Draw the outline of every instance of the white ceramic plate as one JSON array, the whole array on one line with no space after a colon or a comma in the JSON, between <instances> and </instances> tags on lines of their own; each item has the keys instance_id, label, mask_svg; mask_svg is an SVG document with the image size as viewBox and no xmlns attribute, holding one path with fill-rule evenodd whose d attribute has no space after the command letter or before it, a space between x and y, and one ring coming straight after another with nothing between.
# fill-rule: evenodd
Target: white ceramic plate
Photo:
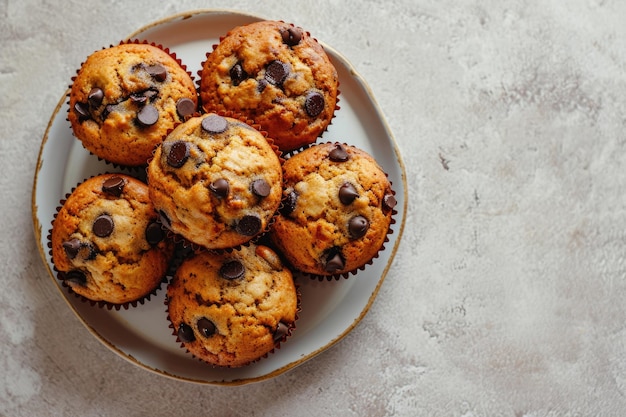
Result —
<instances>
[{"instance_id":1,"label":"white ceramic plate","mask_svg":"<svg viewBox=\"0 0 626 417\"><path fill-rule=\"evenodd\" d=\"M373 155L390 177L398 202L393 231L378 258L355 276L337 281L319 281L297 276L302 298L299 319L292 335L278 350L252 365L236 369L215 368L200 362L180 348L168 325L164 301L165 291L164 287L145 304L117 311L90 305L67 291L55 277L47 243L47 237L59 201L82 179L113 169L88 153L73 136L67 120L67 98L62 97L52 115L42 143L34 179L32 199L33 220L40 253L53 281L65 300L91 333L114 352L136 365L165 376L198 383L235 385L258 381L276 376L310 359L332 346L350 332L362 319L374 300L394 257L403 229L406 207L406 175L396 143L367 85L345 58L328 46L324 45L338 71L341 92L338 112L321 141L340 141L357 146ZM145 27L132 34L127 38L146 40L170 48L195 76L212 45L231 28L263 19L256 16L223 10L203 10L173 16Z\"/></svg>"}]
</instances>

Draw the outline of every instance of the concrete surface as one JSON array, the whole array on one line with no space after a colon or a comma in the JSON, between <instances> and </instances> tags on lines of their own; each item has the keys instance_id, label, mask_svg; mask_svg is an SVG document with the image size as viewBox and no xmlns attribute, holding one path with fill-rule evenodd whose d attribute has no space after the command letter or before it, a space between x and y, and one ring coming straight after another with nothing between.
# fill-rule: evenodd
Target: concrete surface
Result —
<instances>
[{"instance_id":1,"label":"concrete surface","mask_svg":"<svg viewBox=\"0 0 626 417\"><path fill-rule=\"evenodd\" d=\"M388 2L323 0L314 2L244 1L84 1L0 0L0 174L3 239L0 243L3 286L0 292L0 416L168 416L172 415L259 416L508 416L513 417L620 416L626 408L626 132L626 2L616 0L478 1L393 0ZM87 331L62 300L37 253L30 213L31 186L40 143L49 117L78 65L93 49L118 40L139 27L172 14L201 8L229 8L296 23L344 54L369 83L399 144L407 169L410 192L405 233L394 264L367 316L356 329L336 346L303 365L270 381L238 387L201 386L160 377L134 366L110 352Z\"/></svg>"}]
</instances>

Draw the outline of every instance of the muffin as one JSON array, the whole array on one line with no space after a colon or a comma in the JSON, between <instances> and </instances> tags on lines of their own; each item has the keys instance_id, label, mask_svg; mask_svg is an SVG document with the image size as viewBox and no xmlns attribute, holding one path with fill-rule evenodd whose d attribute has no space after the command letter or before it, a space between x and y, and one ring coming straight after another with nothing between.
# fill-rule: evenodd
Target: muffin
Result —
<instances>
[{"instance_id":1,"label":"muffin","mask_svg":"<svg viewBox=\"0 0 626 417\"><path fill-rule=\"evenodd\" d=\"M385 173L372 156L354 146L331 142L312 146L290 157L284 164L284 203L280 214L275 220L270 235L272 241L293 267L303 272L317 277L348 276L372 261L386 241L396 202L390 183Z\"/></svg>"},{"instance_id":2,"label":"muffin","mask_svg":"<svg viewBox=\"0 0 626 417\"><path fill-rule=\"evenodd\" d=\"M173 255L173 245L165 238L165 233L157 222L158 216L150 202L147 185L141 181L123 174L100 174L83 182L76 187L62 204L53 222L50 238L52 260L59 279L75 293L91 301L112 305L125 305L145 298L157 290L164 279Z\"/></svg>"},{"instance_id":3,"label":"muffin","mask_svg":"<svg viewBox=\"0 0 626 417\"><path fill-rule=\"evenodd\" d=\"M281 202L282 192L282 166L277 151L259 131L240 120L211 113L193 117L175 128L158 148L148 166L147 173L151 200L162 219L162 223L173 232L199 248L215 250L230 248L249 242L268 228Z\"/></svg>"},{"instance_id":4,"label":"muffin","mask_svg":"<svg viewBox=\"0 0 626 417\"><path fill-rule=\"evenodd\" d=\"M277 254L266 246L251 244L230 252L218 254L207 252L198 253L182 262L168 287L166 300L168 316L175 334L189 352L198 358L214 366L241 367L264 357L288 337L295 326L298 307L298 296L291 272L281 262Z\"/></svg>"},{"instance_id":5,"label":"muffin","mask_svg":"<svg viewBox=\"0 0 626 417\"><path fill-rule=\"evenodd\" d=\"M207 56L199 73L201 102L206 111L232 111L243 114L262 127L282 151L290 151L312 143L326 130L334 115L338 93L338 78L336 69L320 44L304 30L291 24L277 21L261 21L232 29Z\"/></svg>"},{"instance_id":6,"label":"muffin","mask_svg":"<svg viewBox=\"0 0 626 417\"><path fill-rule=\"evenodd\" d=\"M164 135L178 123L195 112L198 107L197 91L192 77L175 57L159 47L145 43L124 43L97 51L90 55L78 71L70 87L68 119L74 134L91 153L107 161L122 166L141 166L146 164L157 144L161 142Z\"/></svg>"}]
</instances>

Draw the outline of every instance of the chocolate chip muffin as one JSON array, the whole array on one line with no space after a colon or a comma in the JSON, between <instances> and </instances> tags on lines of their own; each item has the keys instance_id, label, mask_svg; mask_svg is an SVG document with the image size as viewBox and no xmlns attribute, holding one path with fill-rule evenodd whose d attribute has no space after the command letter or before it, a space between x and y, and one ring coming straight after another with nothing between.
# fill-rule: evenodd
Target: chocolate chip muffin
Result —
<instances>
[{"instance_id":1,"label":"chocolate chip muffin","mask_svg":"<svg viewBox=\"0 0 626 417\"><path fill-rule=\"evenodd\" d=\"M151 200L161 215L163 224L175 233L201 248L212 249L222 249L231 248L248 242L266 230L280 205L282 193L282 166L277 151L258 130L240 120L211 113L194 117L176 127L157 149L147 171Z\"/></svg>"},{"instance_id":2,"label":"chocolate chip muffin","mask_svg":"<svg viewBox=\"0 0 626 417\"><path fill-rule=\"evenodd\" d=\"M168 316L177 338L190 353L210 364L218 366L239 367L257 360L268 354L290 334L295 325L298 306L298 297L291 273L281 262L277 254L265 246L251 244L230 252L219 254L203 252L183 261L167 289L167 302Z\"/></svg>"},{"instance_id":3,"label":"chocolate chip muffin","mask_svg":"<svg viewBox=\"0 0 626 417\"><path fill-rule=\"evenodd\" d=\"M385 242L392 220L393 208L396 202L390 183L385 173L371 155L353 146L337 143L325 143L312 146L294 155L284 163L284 205L270 232L271 239L293 267L303 272L319 277L346 276L369 263L377 254Z\"/></svg>"},{"instance_id":4,"label":"chocolate chip muffin","mask_svg":"<svg viewBox=\"0 0 626 417\"><path fill-rule=\"evenodd\" d=\"M124 305L145 298L158 289L166 274L173 252L173 244L165 239L165 233L157 222L158 216L150 202L147 185L132 177L120 174L101 174L84 181L75 188L61 206L53 222L50 238L52 259L59 278L75 293L88 299L110 305Z\"/></svg>"},{"instance_id":5,"label":"chocolate chip muffin","mask_svg":"<svg viewBox=\"0 0 626 417\"><path fill-rule=\"evenodd\" d=\"M283 151L290 151L314 142L323 134L334 115L338 92L338 76L335 68L321 45L304 30L291 24L277 21L262 21L234 28L225 36L208 56L199 73L201 102L207 111L232 111L243 114L257 123L275 140L277 146Z\"/></svg>"},{"instance_id":6,"label":"chocolate chip muffin","mask_svg":"<svg viewBox=\"0 0 626 417\"><path fill-rule=\"evenodd\" d=\"M164 135L178 123L195 112L198 106L197 93L193 79L178 59L159 47L145 43L126 43L96 51L87 58L74 78L70 89L68 118L74 134L91 153L107 161L123 166L141 166L146 164L156 145L160 143Z\"/></svg>"}]
</instances>

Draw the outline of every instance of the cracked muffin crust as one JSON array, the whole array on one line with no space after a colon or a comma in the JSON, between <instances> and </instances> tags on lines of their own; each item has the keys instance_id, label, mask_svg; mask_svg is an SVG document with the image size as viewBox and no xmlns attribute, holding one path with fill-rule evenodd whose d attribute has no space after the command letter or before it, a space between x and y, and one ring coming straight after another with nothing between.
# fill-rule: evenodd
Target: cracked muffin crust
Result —
<instances>
[{"instance_id":1,"label":"cracked muffin crust","mask_svg":"<svg viewBox=\"0 0 626 417\"><path fill-rule=\"evenodd\" d=\"M198 106L197 92L192 77L175 57L159 47L145 43L127 43L96 51L87 58L74 78L70 89L68 118L74 134L91 153L107 161L124 166L141 166L146 164L155 147L169 130L196 111Z\"/></svg>"},{"instance_id":2,"label":"cracked muffin crust","mask_svg":"<svg viewBox=\"0 0 626 417\"><path fill-rule=\"evenodd\" d=\"M331 142L312 146L292 156L284 164L284 205L270 232L271 240L294 268L306 273L319 276L339 276L363 267L375 257L385 242L392 220L393 208L396 203L390 183L385 173L372 156L354 146Z\"/></svg>"},{"instance_id":3,"label":"cracked muffin crust","mask_svg":"<svg viewBox=\"0 0 626 417\"><path fill-rule=\"evenodd\" d=\"M282 195L282 165L275 149L260 132L240 120L215 114L207 114L191 118L174 129L157 149L147 169L150 197L165 226L188 241L207 249L226 249L248 242L266 230L279 207Z\"/></svg>"},{"instance_id":4,"label":"cracked muffin crust","mask_svg":"<svg viewBox=\"0 0 626 417\"><path fill-rule=\"evenodd\" d=\"M114 304L126 304L143 298L158 288L165 276L173 253L173 245L167 241L161 228L157 221L158 217L149 199L147 185L132 177L120 174L101 174L79 184L67 198L54 219L50 239L53 263L60 279L74 292L90 300Z\"/></svg>"},{"instance_id":5,"label":"cracked muffin crust","mask_svg":"<svg viewBox=\"0 0 626 417\"><path fill-rule=\"evenodd\" d=\"M190 353L210 364L218 366L239 367L259 359L270 352L290 334L295 325L298 306L298 297L291 272L281 262L276 253L266 246L252 244L231 252L218 254L203 251L183 261L167 289L167 307L169 320L178 339Z\"/></svg>"},{"instance_id":6,"label":"cracked muffin crust","mask_svg":"<svg viewBox=\"0 0 626 417\"><path fill-rule=\"evenodd\" d=\"M321 136L331 122L336 106L338 91L338 76L335 68L321 45L304 30L291 24L278 21L262 21L232 29L219 43L207 57L200 72L200 96L203 107L208 111L233 111L244 115L260 125L275 141L277 146L283 151L290 151L314 142Z\"/></svg>"}]
</instances>

